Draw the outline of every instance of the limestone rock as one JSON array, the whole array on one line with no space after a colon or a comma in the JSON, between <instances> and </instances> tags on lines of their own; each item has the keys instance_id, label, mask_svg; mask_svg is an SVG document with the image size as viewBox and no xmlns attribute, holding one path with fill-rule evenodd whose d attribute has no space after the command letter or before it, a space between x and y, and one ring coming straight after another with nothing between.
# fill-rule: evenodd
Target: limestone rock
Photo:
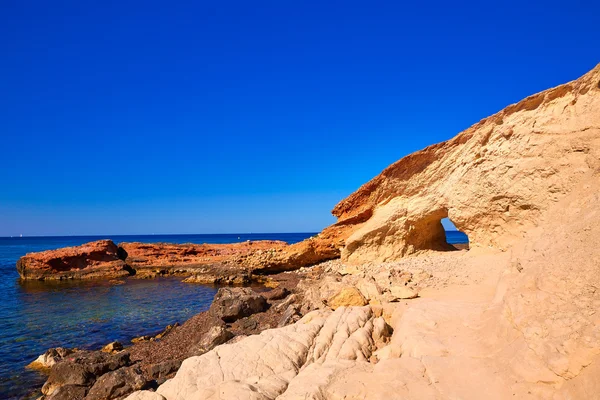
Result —
<instances>
[{"instance_id":1,"label":"limestone rock","mask_svg":"<svg viewBox=\"0 0 600 400\"><path fill-rule=\"evenodd\" d=\"M222 345L199 357L193 357L185 360L175 377L159 387L157 393L167 399L217 399L221 398L242 399L273 399L283 394L301 372L313 364L322 376L330 365L340 366L345 362L358 361L366 364L375 348L375 341L380 340L383 329L375 329L374 315L369 307L341 307L334 312L327 310L316 311L304 317L295 324L282 328L264 331L259 335L249 336L235 343ZM150 398L141 393L134 393L127 398L131 400ZM312 384L311 391L318 392L320 386Z\"/></svg>"},{"instance_id":2,"label":"limestone rock","mask_svg":"<svg viewBox=\"0 0 600 400\"><path fill-rule=\"evenodd\" d=\"M123 346L120 342L116 341L114 342L112 342L103 347L101 351L103 352L110 353L116 353L122 350L123 350Z\"/></svg>"},{"instance_id":3,"label":"limestone rock","mask_svg":"<svg viewBox=\"0 0 600 400\"><path fill-rule=\"evenodd\" d=\"M264 297L248 288L221 288L217 293L210 308L211 313L226 322L233 322L241 318L249 316L255 313L265 311L268 305Z\"/></svg>"},{"instance_id":4,"label":"limestone rock","mask_svg":"<svg viewBox=\"0 0 600 400\"><path fill-rule=\"evenodd\" d=\"M412 299L418 297L418 293L414 290L406 286L392 286L390 289L391 298L390 301L394 301L402 299Z\"/></svg>"},{"instance_id":5,"label":"limestone rock","mask_svg":"<svg viewBox=\"0 0 600 400\"><path fill-rule=\"evenodd\" d=\"M283 327L290 324L291 322L295 322L298 318L299 314L299 307L296 305L292 304L288 306L288 307L281 317L278 323L278 327Z\"/></svg>"},{"instance_id":6,"label":"limestone rock","mask_svg":"<svg viewBox=\"0 0 600 400\"><path fill-rule=\"evenodd\" d=\"M66 357L74 353L74 350L60 347L56 348L51 348L41 355L27 366L28 368L41 370L44 371L48 370Z\"/></svg>"},{"instance_id":7,"label":"limestone rock","mask_svg":"<svg viewBox=\"0 0 600 400\"><path fill-rule=\"evenodd\" d=\"M342 252L343 259L353 263L394 260L422 250L449 250L440 220L448 216L459 229L468 235L471 248L492 247L503 250L518 241L530 229L539 225L541 216L551 205L571 191L587 172L594 172L589 160L600 158L600 111L599 66L577 80L531 96L479 122L450 140L411 154L393 164L334 208L333 213L339 220L337 224L353 225Z\"/></svg>"},{"instance_id":8,"label":"limestone rock","mask_svg":"<svg viewBox=\"0 0 600 400\"><path fill-rule=\"evenodd\" d=\"M538 226L549 207L568 193L588 174L600 174L600 87L600 64L592 70L576 80L528 97L477 123L448 141L431 146L400 159L337 205L332 212L339 220L313 238L290 246L264 262L261 271L277 271L293 269L338 257L351 264L391 261L426 250L456 250L447 244L441 219L449 217L457 228L468 235L471 248L492 248L504 251L523 237L527 231Z\"/></svg>"},{"instance_id":9,"label":"limestone rock","mask_svg":"<svg viewBox=\"0 0 600 400\"><path fill-rule=\"evenodd\" d=\"M363 306L367 304L367 301L364 297L359 290L353 287L344 287L337 293L329 299L327 303L331 308L336 309L343 306Z\"/></svg>"},{"instance_id":10,"label":"limestone rock","mask_svg":"<svg viewBox=\"0 0 600 400\"><path fill-rule=\"evenodd\" d=\"M149 391L145 390L147 391L142 391L136 392L126 398L129 400L166 400L164 397L157 393L152 391Z\"/></svg>"},{"instance_id":11,"label":"limestone rock","mask_svg":"<svg viewBox=\"0 0 600 400\"><path fill-rule=\"evenodd\" d=\"M20 258L17 263L17 270L22 280L48 280L79 279L103 277L116 278L130 275L131 271L123 260L123 254L111 240L100 240L79 246L45 251L37 253L30 253Z\"/></svg>"}]
</instances>

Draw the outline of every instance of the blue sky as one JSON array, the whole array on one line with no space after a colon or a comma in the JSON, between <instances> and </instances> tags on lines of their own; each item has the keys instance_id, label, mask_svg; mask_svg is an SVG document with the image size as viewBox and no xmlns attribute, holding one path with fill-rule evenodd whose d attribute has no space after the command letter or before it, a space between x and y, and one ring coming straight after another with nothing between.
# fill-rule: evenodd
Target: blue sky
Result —
<instances>
[{"instance_id":1,"label":"blue sky","mask_svg":"<svg viewBox=\"0 0 600 400\"><path fill-rule=\"evenodd\" d=\"M479 120L528 95L576 78L599 63L599 2L460 2L332 1L215 1L173 2L135 1L53 1L3 0L0 5L0 235L21 235L264 232L316 231L335 221L329 212L335 204L400 157L436 142L446 140Z\"/></svg>"}]
</instances>

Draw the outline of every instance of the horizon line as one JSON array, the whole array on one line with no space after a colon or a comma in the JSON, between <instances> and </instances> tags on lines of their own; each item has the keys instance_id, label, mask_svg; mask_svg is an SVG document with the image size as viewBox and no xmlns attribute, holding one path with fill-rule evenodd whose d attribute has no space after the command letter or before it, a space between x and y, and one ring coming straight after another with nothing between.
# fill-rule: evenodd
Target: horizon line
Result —
<instances>
[{"instance_id":1,"label":"horizon line","mask_svg":"<svg viewBox=\"0 0 600 400\"><path fill-rule=\"evenodd\" d=\"M262 235L285 234L319 234L320 231L299 231L295 232L241 232L219 233L155 233L133 234L80 234L62 235L58 234L54 235L12 235L4 236L0 235L0 239L9 238L36 238L59 237L93 237L116 236L178 236L209 235L213 236L220 235ZM445 229L446 232L458 232L465 233L456 229Z\"/></svg>"}]
</instances>

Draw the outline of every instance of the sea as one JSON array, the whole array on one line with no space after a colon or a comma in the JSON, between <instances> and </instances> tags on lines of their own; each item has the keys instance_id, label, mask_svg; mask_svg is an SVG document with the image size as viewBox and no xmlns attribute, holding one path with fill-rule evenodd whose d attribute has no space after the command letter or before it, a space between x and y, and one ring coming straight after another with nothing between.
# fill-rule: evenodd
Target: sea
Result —
<instances>
[{"instance_id":1,"label":"sea","mask_svg":"<svg viewBox=\"0 0 600 400\"><path fill-rule=\"evenodd\" d=\"M270 233L262 234L130 235L43 237L0 237L0 354L0 399L12 400L21 399L35 399L41 395L40 389L46 379L45 375L25 367L52 346L85 349L99 349L109 342L118 341L126 345L136 336L159 333L168 325L177 322L182 323L192 316L209 308L218 287L183 283L180 277L163 277L149 280L126 279L124 284L115 285L103 280L56 282L20 282L15 263L22 256L28 253L79 245L101 239L111 239L116 243L124 242L207 243L232 243L250 240L281 240L291 243L302 241L316 233ZM469 242L465 234L455 231L447 231L447 241L452 244Z\"/></svg>"}]
</instances>

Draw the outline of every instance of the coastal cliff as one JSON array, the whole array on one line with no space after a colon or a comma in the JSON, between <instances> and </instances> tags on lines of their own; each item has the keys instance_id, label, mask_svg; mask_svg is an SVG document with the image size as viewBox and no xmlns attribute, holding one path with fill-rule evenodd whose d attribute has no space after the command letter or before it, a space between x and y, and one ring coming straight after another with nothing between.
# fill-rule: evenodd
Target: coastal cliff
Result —
<instances>
[{"instance_id":1,"label":"coastal cliff","mask_svg":"<svg viewBox=\"0 0 600 400\"><path fill-rule=\"evenodd\" d=\"M431 146L397 161L334 208L338 221L315 237L292 245L278 243L225 245L221 249L164 245L121 244L117 259L141 271L199 271L198 281L203 283L202 271L212 262L242 273L279 273L278 280L294 284L263 294L254 293L250 288L221 289L200 331L193 323L171 329L165 339L119 351L132 353L134 359L113 371L152 365L169 366L168 374L142 375L156 380L126 398L132 400L242 399L257 400L292 399L388 398L467 399L588 399L600 392L600 245L600 65L579 79L529 97L472 126L449 141ZM447 245L440 219L447 217L469 236L470 248L459 250ZM66 383L51 373L45 394L49 400L76 387L84 395L96 392L91 384ZM92 385L114 388L106 383L106 372ZM193 335L193 352L188 343L180 344ZM142 388L132 384L126 392ZM178 355L172 360L167 349Z\"/></svg>"},{"instance_id":2,"label":"coastal cliff","mask_svg":"<svg viewBox=\"0 0 600 400\"><path fill-rule=\"evenodd\" d=\"M600 321L597 312L600 301L600 249L597 245L600 229L600 65L580 79L530 97L482 121L452 139L402 158L333 209L339 221L314 239L320 248L334 247L341 251L341 260L327 262L299 274L307 274L300 283L304 317L296 323L216 347L208 353L185 360L176 375L154 391L139 391L129 396L128 400L215 399L330 399L349 398L508 399L588 399L600 391ZM440 220L448 216L470 239L471 251L447 251ZM295 245L274 256L270 267L286 259L303 245Z\"/></svg>"},{"instance_id":3,"label":"coastal cliff","mask_svg":"<svg viewBox=\"0 0 600 400\"><path fill-rule=\"evenodd\" d=\"M600 138L597 130L600 125L599 65L579 79L528 97L479 122L448 141L433 145L405 157L390 166L347 198L335 206L332 212L338 219L337 223L325 229L316 239L319 248L340 248L342 259L353 263L393 261L424 250L449 250L441 220L448 217L459 230L467 234L471 248L493 248L504 250L523 238L530 229L541 224L548 209L586 178L586 173L600 170ZM296 244L270 263L274 269L278 263L285 266L290 254L300 258L303 253L302 244Z\"/></svg>"}]
</instances>

